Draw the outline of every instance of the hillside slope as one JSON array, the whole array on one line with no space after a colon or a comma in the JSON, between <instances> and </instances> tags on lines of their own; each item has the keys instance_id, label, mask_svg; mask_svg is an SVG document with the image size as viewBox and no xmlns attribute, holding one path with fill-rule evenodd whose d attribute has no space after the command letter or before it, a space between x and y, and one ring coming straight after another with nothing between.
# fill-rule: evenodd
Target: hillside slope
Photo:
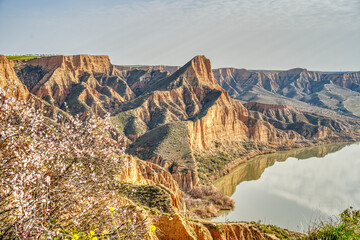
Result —
<instances>
[{"instance_id":1,"label":"hillside slope","mask_svg":"<svg viewBox=\"0 0 360 240\"><path fill-rule=\"evenodd\" d=\"M273 102L274 103L287 104L304 109L315 107L315 111L338 116L343 114L353 117L359 114L347 105L343 103L349 99L353 99L360 100L360 72L344 73L333 73L315 72L304 69L298 68L285 71L251 71L244 69L222 68L214 70L214 75L224 89L228 91L231 96L237 99L245 101L255 101L263 103Z\"/></svg>"}]
</instances>

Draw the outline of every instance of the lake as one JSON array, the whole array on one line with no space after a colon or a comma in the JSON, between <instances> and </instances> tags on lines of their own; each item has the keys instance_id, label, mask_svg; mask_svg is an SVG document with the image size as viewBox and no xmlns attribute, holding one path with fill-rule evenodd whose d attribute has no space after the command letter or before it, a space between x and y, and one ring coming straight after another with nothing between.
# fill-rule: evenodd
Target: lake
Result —
<instances>
[{"instance_id":1,"label":"lake","mask_svg":"<svg viewBox=\"0 0 360 240\"><path fill-rule=\"evenodd\" d=\"M320 219L325 220L340 213L350 206L360 209L360 143L338 143L314 147L294 149L256 157L238 166L228 174L214 182L214 186L235 200L235 208L230 211L224 211L216 218L212 220L216 222L237 221L260 221L266 224L270 224L300 232L307 232L308 228Z\"/></svg>"}]
</instances>

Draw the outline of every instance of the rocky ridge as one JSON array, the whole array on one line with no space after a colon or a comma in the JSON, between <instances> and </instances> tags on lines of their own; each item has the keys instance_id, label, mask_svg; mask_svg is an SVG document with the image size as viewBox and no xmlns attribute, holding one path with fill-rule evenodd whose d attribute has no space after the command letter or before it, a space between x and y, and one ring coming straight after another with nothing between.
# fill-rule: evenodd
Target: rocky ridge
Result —
<instances>
[{"instance_id":1,"label":"rocky ridge","mask_svg":"<svg viewBox=\"0 0 360 240\"><path fill-rule=\"evenodd\" d=\"M352 117L359 116L355 106L355 102L359 102L360 96L360 72L333 72L316 72L298 68L285 71L250 71L245 69L223 68L214 70L214 75L218 80L220 85L234 98L245 101L255 101L263 103L274 102L285 104L304 109L309 108L315 108L317 112L321 111L328 115L338 116L344 114Z\"/></svg>"},{"instance_id":2,"label":"rocky ridge","mask_svg":"<svg viewBox=\"0 0 360 240\"><path fill-rule=\"evenodd\" d=\"M18 61L15 67L18 77L28 88L30 92L49 103L60 108L65 109L64 102L67 103L72 114L92 112L98 115L103 115L108 112L112 112L113 109L122 102L132 99L135 95L122 79L119 72L110 62L109 57L103 56L75 55L77 56L54 56L28 60L29 61Z\"/></svg>"},{"instance_id":3,"label":"rocky ridge","mask_svg":"<svg viewBox=\"0 0 360 240\"><path fill-rule=\"evenodd\" d=\"M3 55L0 55L0 87L4 90L8 90L9 94L14 97L22 101L26 100L29 94L28 90L27 89L19 80L13 68L13 64Z\"/></svg>"}]
</instances>

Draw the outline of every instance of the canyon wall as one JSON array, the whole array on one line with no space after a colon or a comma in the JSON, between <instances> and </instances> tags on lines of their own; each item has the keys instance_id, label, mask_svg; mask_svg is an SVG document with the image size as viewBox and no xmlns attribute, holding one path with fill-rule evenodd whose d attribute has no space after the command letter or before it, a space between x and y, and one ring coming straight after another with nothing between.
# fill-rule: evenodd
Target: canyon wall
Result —
<instances>
[{"instance_id":1,"label":"canyon wall","mask_svg":"<svg viewBox=\"0 0 360 240\"><path fill-rule=\"evenodd\" d=\"M0 88L5 89L3 90L8 91L8 94L20 100L21 101L25 101L29 95L29 93L27 89L21 82L18 78L13 68L13 63L7 59L4 55L0 55Z\"/></svg>"}]
</instances>

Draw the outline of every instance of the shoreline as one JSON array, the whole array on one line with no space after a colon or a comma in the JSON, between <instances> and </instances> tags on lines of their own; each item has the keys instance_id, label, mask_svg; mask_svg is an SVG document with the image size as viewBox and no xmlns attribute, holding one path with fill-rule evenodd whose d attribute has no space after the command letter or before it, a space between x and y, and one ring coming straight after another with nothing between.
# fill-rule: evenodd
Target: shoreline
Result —
<instances>
[{"instance_id":1,"label":"shoreline","mask_svg":"<svg viewBox=\"0 0 360 240\"><path fill-rule=\"evenodd\" d=\"M353 143L360 142L360 137L355 139L351 141L343 139L342 141L336 141L332 140L321 142L323 141L319 141L316 143L306 143L303 145L298 145L293 147L279 148L274 148L262 151L252 151L246 154L240 158L236 159L228 164L221 170L216 174L210 177L209 178L209 179L212 185L214 181L215 181L228 174L234 169L240 165L247 162L249 160L258 156L270 154L283 151L287 151L295 149L303 148L307 148L337 143Z\"/></svg>"},{"instance_id":2,"label":"shoreline","mask_svg":"<svg viewBox=\"0 0 360 240\"><path fill-rule=\"evenodd\" d=\"M323 158L325 156L331 153L337 152L338 150L332 151L335 149L331 146L336 146L338 143L340 146L344 146L339 149L340 150L347 146L359 144L360 142L359 140L353 141L331 142L326 143L303 147L304 149L308 149L311 154L317 150L319 155L313 155L313 157ZM241 222L254 223L248 215L246 220L237 219L233 219L229 221L225 220L213 222L213 218L214 219L224 214L230 210L219 210L215 217L210 217L203 220L205 220L214 223L236 223ZM290 157L295 157L291 155L296 153L296 158L301 159L307 159L309 154L303 154L307 151L298 151L300 152L294 151L296 152L289 152L290 155L287 157L285 161ZM302 231L291 230L284 228L280 225L269 223L266 224L266 226L273 226L277 228L282 229L296 233L302 234L306 234L306 232ZM236 186L245 181L250 181L248 180L242 180L238 183L236 179L235 182L231 182L232 185ZM324 151L321 146L329 146L330 148L328 152ZM265 167L266 168L272 166L272 164ZM275 151L272 153L280 152L282 151ZM236 174L240 173L237 170L235 173ZM297 148L293 148L289 151L296 149ZM232 193L231 195L227 195L232 198ZM320 147L319 149L316 149L316 147ZM255 156L262 156L259 154ZM307 227L311 227L311 223L310 225ZM265 153L261 155L266 155ZM219 179L218 177L215 181ZM219 189L217 190L224 191ZM310 149L314 148L314 150ZM212 182L215 186L214 182ZM287 150L283 151L286 152ZM274 161L277 162L278 160ZM311 158L311 156L308 157ZM236 176L238 175L233 175Z\"/></svg>"}]
</instances>

